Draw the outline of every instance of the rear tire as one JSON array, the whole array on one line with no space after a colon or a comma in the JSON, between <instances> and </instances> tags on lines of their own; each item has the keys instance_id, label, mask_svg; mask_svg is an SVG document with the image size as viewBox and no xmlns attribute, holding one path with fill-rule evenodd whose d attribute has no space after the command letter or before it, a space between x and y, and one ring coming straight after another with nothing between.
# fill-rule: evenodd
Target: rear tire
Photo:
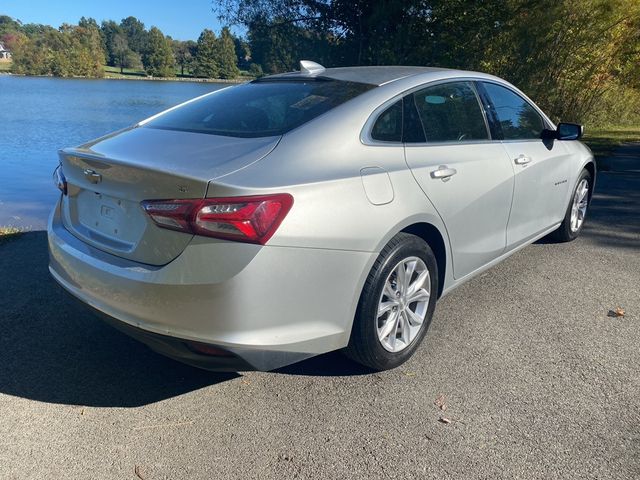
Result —
<instances>
[{"instance_id":1,"label":"rear tire","mask_svg":"<svg viewBox=\"0 0 640 480\"><path fill-rule=\"evenodd\" d=\"M578 178L571 197L562 223L557 229L548 236L556 242L569 242L575 240L580 234L584 225L591 195L592 185L592 179L591 175L587 170L583 170Z\"/></svg>"},{"instance_id":2,"label":"rear tire","mask_svg":"<svg viewBox=\"0 0 640 480\"><path fill-rule=\"evenodd\" d=\"M436 259L429 245L419 237L405 233L399 233L382 250L369 274L361 295L348 346L345 350L345 354L354 360L374 370L385 370L397 367L407 361L419 346L427 331L434 312L438 290L438 275Z\"/></svg>"}]
</instances>

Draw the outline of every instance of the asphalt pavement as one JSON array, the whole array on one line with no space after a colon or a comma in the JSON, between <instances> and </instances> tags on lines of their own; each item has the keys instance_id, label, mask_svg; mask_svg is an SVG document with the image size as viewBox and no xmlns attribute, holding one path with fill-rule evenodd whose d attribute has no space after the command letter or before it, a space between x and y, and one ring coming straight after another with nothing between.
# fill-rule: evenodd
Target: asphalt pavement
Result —
<instances>
[{"instance_id":1,"label":"asphalt pavement","mask_svg":"<svg viewBox=\"0 0 640 480\"><path fill-rule=\"evenodd\" d=\"M371 373L333 352L275 372L263 373L217 374L196 370L162 357L107 326L69 299L48 275L45 232L32 232L0 244L0 479L286 479L290 478L443 479L640 479L640 151L639 145L630 145L602 163L593 203L582 238L566 245L538 241L441 300L425 342L411 361L394 371ZM618 306L626 315L610 316Z\"/></svg>"}]
</instances>

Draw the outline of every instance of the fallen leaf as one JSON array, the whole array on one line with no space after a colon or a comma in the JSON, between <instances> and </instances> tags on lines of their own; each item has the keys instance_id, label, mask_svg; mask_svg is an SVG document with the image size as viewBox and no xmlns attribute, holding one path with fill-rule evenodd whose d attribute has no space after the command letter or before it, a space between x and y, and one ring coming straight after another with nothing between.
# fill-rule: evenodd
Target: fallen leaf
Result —
<instances>
[{"instance_id":1,"label":"fallen leaf","mask_svg":"<svg viewBox=\"0 0 640 480\"><path fill-rule=\"evenodd\" d=\"M452 421L448 418L443 416L439 418L439 420L440 422L446 424L450 424L451 422Z\"/></svg>"},{"instance_id":2,"label":"fallen leaf","mask_svg":"<svg viewBox=\"0 0 640 480\"><path fill-rule=\"evenodd\" d=\"M615 309L609 311L607 316L612 317L618 318L619 317L624 317L625 315L625 311L624 309L620 307L616 307Z\"/></svg>"},{"instance_id":3,"label":"fallen leaf","mask_svg":"<svg viewBox=\"0 0 640 480\"><path fill-rule=\"evenodd\" d=\"M444 411L447 409L446 398L443 394L441 394L435 399L434 403L440 410Z\"/></svg>"},{"instance_id":4,"label":"fallen leaf","mask_svg":"<svg viewBox=\"0 0 640 480\"><path fill-rule=\"evenodd\" d=\"M135 475L141 480L145 480L145 478L143 474L140 466L136 465L135 464L134 471Z\"/></svg>"}]
</instances>

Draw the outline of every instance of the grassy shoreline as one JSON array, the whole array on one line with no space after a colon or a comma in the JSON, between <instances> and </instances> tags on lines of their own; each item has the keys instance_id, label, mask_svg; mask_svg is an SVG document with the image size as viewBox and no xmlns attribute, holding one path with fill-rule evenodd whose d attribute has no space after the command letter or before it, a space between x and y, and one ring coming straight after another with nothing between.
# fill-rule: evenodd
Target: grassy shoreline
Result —
<instances>
[{"instance_id":1,"label":"grassy shoreline","mask_svg":"<svg viewBox=\"0 0 640 480\"><path fill-rule=\"evenodd\" d=\"M177 82L206 83L222 83L227 84L234 83L238 84L247 82L253 79L249 77L232 79L191 78L189 77L153 77L131 76L116 76L94 77L79 76L63 77L58 77L51 75L33 75L17 74L9 72L0 72L0 76L34 77L47 78L75 79L88 80L119 80L142 81L154 81Z\"/></svg>"},{"instance_id":2,"label":"grassy shoreline","mask_svg":"<svg viewBox=\"0 0 640 480\"><path fill-rule=\"evenodd\" d=\"M126 69L124 73L120 74L120 69L116 67L104 67L105 77L89 77L83 76L61 77L56 77L52 75L33 75L19 74L11 72L11 62L2 62L0 65L0 75L6 75L30 77L64 78L98 80L130 80L153 81L187 82L200 83L242 83L253 80L255 78L246 74L234 79L202 78L187 76L181 76L176 71L176 76L170 77L155 77L147 76L145 72L140 70Z\"/></svg>"}]
</instances>

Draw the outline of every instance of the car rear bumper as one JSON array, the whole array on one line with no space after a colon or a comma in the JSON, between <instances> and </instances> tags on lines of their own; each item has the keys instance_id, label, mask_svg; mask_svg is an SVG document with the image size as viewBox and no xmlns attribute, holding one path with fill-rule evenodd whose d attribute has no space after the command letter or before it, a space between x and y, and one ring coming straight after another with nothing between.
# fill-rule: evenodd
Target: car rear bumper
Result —
<instances>
[{"instance_id":1,"label":"car rear bumper","mask_svg":"<svg viewBox=\"0 0 640 480\"><path fill-rule=\"evenodd\" d=\"M161 267L141 264L105 253L79 240L66 230L60 220L59 205L50 216L48 231L51 275L71 294L120 329L159 352L189 364L214 370L270 370L346 346L362 285L376 253L333 250L262 246L195 238L175 260ZM209 356L195 353L187 346L188 342L199 342L215 346L230 353L227 357Z\"/></svg>"}]
</instances>

